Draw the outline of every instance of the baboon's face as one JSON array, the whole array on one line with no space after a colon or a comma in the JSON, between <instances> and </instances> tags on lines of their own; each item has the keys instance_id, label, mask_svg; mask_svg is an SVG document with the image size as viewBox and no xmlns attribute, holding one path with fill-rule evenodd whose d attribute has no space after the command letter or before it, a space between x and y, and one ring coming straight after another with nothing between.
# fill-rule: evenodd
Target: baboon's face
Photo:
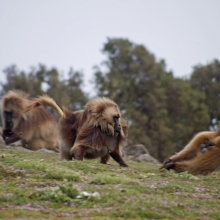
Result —
<instances>
[{"instance_id":1,"label":"baboon's face","mask_svg":"<svg viewBox=\"0 0 220 220\"><path fill-rule=\"evenodd\" d=\"M107 123L107 133L111 134L113 136L118 136L121 130L120 113L118 110L119 109L115 106L111 106L111 107L106 108L102 116L103 116L103 121Z\"/></svg>"},{"instance_id":2,"label":"baboon's face","mask_svg":"<svg viewBox=\"0 0 220 220\"><path fill-rule=\"evenodd\" d=\"M115 135L116 137L119 133L121 129L120 120L120 119L119 115L115 115L117 116L113 116L114 126Z\"/></svg>"},{"instance_id":3,"label":"baboon's face","mask_svg":"<svg viewBox=\"0 0 220 220\"><path fill-rule=\"evenodd\" d=\"M10 130L11 130L13 126L13 122L12 119L13 115L12 111L4 111L4 114L5 118L4 116L5 120L5 129Z\"/></svg>"},{"instance_id":4,"label":"baboon's face","mask_svg":"<svg viewBox=\"0 0 220 220\"><path fill-rule=\"evenodd\" d=\"M96 98L98 99L91 100L86 106L86 110L88 113L88 121L91 125L89 126L100 127L101 131L105 133L109 136L115 137L118 136L121 131L121 118L120 120L121 115L120 111L116 103L108 99L102 98Z\"/></svg>"}]
</instances>

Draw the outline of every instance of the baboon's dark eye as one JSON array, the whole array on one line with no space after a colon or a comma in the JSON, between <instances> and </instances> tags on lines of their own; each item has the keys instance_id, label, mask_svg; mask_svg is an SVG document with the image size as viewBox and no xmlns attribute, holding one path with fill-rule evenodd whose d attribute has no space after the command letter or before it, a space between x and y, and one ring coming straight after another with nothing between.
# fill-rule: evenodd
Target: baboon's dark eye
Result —
<instances>
[{"instance_id":1,"label":"baboon's dark eye","mask_svg":"<svg viewBox=\"0 0 220 220\"><path fill-rule=\"evenodd\" d=\"M5 117L6 121L11 121L12 119L12 115L13 117L12 112L7 111L3 112L5 113Z\"/></svg>"},{"instance_id":2,"label":"baboon's dark eye","mask_svg":"<svg viewBox=\"0 0 220 220\"><path fill-rule=\"evenodd\" d=\"M10 111L5 111L5 115L9 117L12 117L12 112Z\"/></svg>"},{"instance_id":3,"label":"baboon's dark eye","mask_svg":"<svg viewBox=\"0 0 220 220\"><path fill-rule=\"evenodd\" d=\"M113 116L114 119L117 119L121 117L118 115Z\"/></svg>"}]
</instances>

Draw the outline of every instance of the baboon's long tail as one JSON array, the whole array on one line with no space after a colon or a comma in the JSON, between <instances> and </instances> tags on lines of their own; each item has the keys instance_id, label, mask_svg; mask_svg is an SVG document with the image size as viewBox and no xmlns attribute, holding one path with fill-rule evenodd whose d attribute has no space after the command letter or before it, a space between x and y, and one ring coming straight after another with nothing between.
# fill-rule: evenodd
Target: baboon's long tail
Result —
<instances>
[{"instance_id":1,"label":"baboon's long tail","mask_svg":"<svg viewBox=\"0 0 220 220\"><path fill-rule=\"evenodd\" d=\"M46 105L50 106L56 110L59 114L61 117L65 117L65 114L64 113L54 100L50 97L46 95L42 95L44 96L40 96L34 100L32 104L27 107L25 111L27 112L41 105Z\"/></svg>"}]
</instances>

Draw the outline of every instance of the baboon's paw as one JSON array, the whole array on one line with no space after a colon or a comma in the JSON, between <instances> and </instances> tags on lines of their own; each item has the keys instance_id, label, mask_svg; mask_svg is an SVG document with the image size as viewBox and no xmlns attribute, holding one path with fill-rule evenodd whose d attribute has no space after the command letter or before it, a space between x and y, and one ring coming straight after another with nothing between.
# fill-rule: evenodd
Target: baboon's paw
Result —
<instances>
[{"instance_id":1,"label":"baboon's paw","mask_svg":"<svg viewBox=\"0 0 220 220\"><path fill-rule=\"evenodd\" d=\"M175 164L173 163L175 162L173 162L169 159L165 161L162 166L161 169L164 168L168 170L173 169Z\"/></svg>"},{"instance_id":2,"label":"baboon's paw","mask_svg":"<svg viewBox=\"0 0 220 220\"><path fill-rule=\"evenodd\" d=\"M200 144L199 147L201 154L203 154L210 150L212 150L212 148L213 144L208 140L205 140L204 143Z\"/></svg>"}]
</instances>

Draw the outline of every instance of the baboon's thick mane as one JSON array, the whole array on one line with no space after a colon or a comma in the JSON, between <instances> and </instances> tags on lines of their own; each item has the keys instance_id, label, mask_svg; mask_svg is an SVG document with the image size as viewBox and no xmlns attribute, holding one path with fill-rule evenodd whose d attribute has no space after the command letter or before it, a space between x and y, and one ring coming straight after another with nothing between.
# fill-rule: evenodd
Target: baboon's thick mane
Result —
<instances>
[{"instance_id":1,"label":"baboon's thick mane","mask_svg":"<svg viewBox=\"0 0 220 220\"><path fill-rule=\"evenodd\" d=\"M112 106L113 107L118 108L117 104L113 101L107 98L103 97L98 97L96 98L95 98L91 100L85 105L85 109L92 113L96 113L98 114L102 113L105 109Z\"/></svg>"},{"instance_id":2,"label":"baboon's thick mane","mask_svg":"<svg viewBox=\"0 0 220 220\"><path fill-rule=\"evenodd\" d=\"M89 125L92 127L98 127L100 128L102 132L104 132L110 136L115 136L114 128L114 124L113 117L116 116L120 118L121 117L121 114L119 109L116 103L110 99L106 98L97 97L97 98L91 100L86 104L85 109L85 113L89 115L88 120ZM119 118L119 123L120 121L120 119Z\"/></svg>"}]
</instances>

